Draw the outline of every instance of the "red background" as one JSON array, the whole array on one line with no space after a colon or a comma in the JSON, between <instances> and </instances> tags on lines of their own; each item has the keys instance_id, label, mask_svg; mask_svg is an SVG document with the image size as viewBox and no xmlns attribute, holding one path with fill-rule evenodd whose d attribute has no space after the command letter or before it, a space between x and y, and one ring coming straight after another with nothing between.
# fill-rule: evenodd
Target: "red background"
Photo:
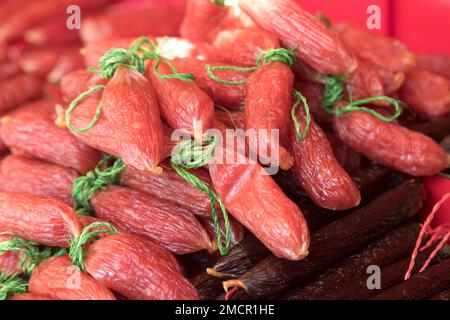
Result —
<instances>
[{"instance_id":1,"label":"red background","mask_svg":"<svg viewBox=\"0 0 450 320\"><path fill-rule=\"evenodd\" d=\"M368 15L366 12L368 5L379 5L381 9L382 21L382 29L380 32L394 36L407 43L411 50L415 52L420 52L443 53L450 54L450 0L297 0L304 8L312 12L321 11L325 13L335 22L344 21L351 21L365 28Z\"/></svg>"}]
</instances>

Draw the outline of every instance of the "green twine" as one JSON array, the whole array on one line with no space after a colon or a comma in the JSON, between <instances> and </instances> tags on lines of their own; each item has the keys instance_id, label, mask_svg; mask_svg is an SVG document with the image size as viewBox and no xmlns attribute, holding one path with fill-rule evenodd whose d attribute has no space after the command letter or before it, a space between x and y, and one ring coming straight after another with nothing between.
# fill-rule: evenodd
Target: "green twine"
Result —
<instances>
[{"instance_id":1,"label":"green twine","mask_svg":"<svg viewBox=\"0 0 450 320\"><path fill-rule=\"evenodd\" d=\"M230 70L246 73L247 72L252 72L256 70L258 68L254 67L249 67L227 66L216 66L212 67L211 65L207 64L205 66L207 74L210 78L219 83L220 83L228 85L244 85L246 82L246 80L235 81L231 80L222 79L216 76L215 76L213 72L219 70L219 71Z\"/></svg>"},{"instance_id":2,"label":"green twine","mask_svg":"<svg viewBox=\"0 0 450 320\"><path fill-rule=\"evenodd\" d=\"M133 50L128 50L121 48L114 48L107 52L99 61L100 69L88 68L89 71L99 74L102 78L107 79L112 78L117 70L120 66L124 66L131 69L143 74L145 73L145 61L142 57L138 55L137 51Z\"/></svg>"},{"instance_id":3,"label":"green twine","mask_svg":"<svg viewBox=\"0 0 450 320\"><path fill-rule=\"evenodd\" d=\"M309 131L311 120L311 116L309 106L306 99L299 91L295 90L293 90L292 94L296 100L292 107L291 111L291 115L295 128L297 135L297 140L302 141L305 139ZM298 120L296 116L296 112L300 104L302 102L305 113L306 123L304 130L301 133L300 126Z\"/></svg>"},{"instance_id":4,"label":"green twine","mask_svg":"<svg viewBox=\"0 0 450 320\"><path fill-rule=\"evenodd\" d=\"M175 164L187 169L193 169L200 168L208 164L212 158L214 153L215 148L220 140L216 137L212 137L203 145L191 139L183 141L177 148L177 150L172 155L171 161Z\"/></svg>"},{"instance_id":5,"label":"green twine","mask_svg":"<svg viewBox=\"0 0 450 320\"><path fill-rule=\"evenodd\" d=\"M346 76L334 75L325 76L324 99L323 103L325 107L330 107L332 106L344 98L344 84L346 80Z\"/></svg>"},{"instance_id":6,"label":"green twine","mask_svg":"<svg viewBox=\"0 0 450 320\"><path fill-rule=\"evenodd\" d=\"M26 293L28 289L28 282L17 275L7 275L1 272L0 273L0 300L7 300L11 296L18 294Z\"/></svg>"},{"instance_id":7,"label":"green twine","mask_svg":"<svg viewBox=\"0 0 450 320\"><path fill-rule=\"evenodd\" d=\"M273 61L278 61L283 63L291 67L295 62L296 48L289 50L282 48L277 48L275 49L269 49L264 51L259 54L256 62L256 66L252 67L225 66L212 66L208 64L205 66L207 74L210 78L219 83L230 85L244 85L246 82L246 80L236 81L222 79L214 75L214 71L220 71L231 70L246 73L253 72L258 69L261 65L266 64Z\"/></svg>"},{"instance_id":8,"label":"green twine","mask_svg":"<svg viewBox=\"0 0 450 320\"><path fill-rule=\"evenodd\" d=\"M85 244L94 242L92 240L98 240L101 234L112 235L118 233L118 230L110 224L106 222L95 222L85 227L80 235L72 240L69 250L69 257L75 266L79 267L81 271L85 271L84 261L86 256L86 252L84 248Z\"/></svg>"},{"instance_id":9,"label":"green twine","mask_svg":"<svg viewBox=\"0 0 450 320\"><path fill-rule=\"evenodd\" d=\"M93 127L98 121L101 115L102 109L102 102L100 101L93 119L92 120L87 127L83 128L77 128L72 125L71 120L71 115L74 109L78 106L79 102L83 100L93 93L99 90L102 90L106 87L103 85L97 85L80 94L77 98L72 101L65 115L66 123L70 130L77 133L84 133L88 131L93 128Z\"/></svg>"},{"instance_id":10,"label":"green twine","mask_svg":"<svg viewBox=\"0 0 450 320\"><path fill-rule=\"evenodd\" d=\"M39 248L39 244L16 237L7 240L0 243L0 256L8 252L16 252L21 254L21 267L25 275L29 276L37 264L48 258L52 256L51 248L47 248L41 251ZM0 233L1 235L6 233Z\"/></svg>"},{"instance_id":11,"label":"green twine","mask_svg":"<svg viewBox=\"0 0 450 320\"><path fill-rule=\"evenodd\" d=\"M386 96L375 96L364 99L353 101L350 92L350 101L348 105L342 108L337 109L333 108L335 104L344 98L344 85L346 80L346 76L334 75L325 76L324 100L323 103L326 112L332 115L340 116L346 113L357 111L364 112L370 114L376 118L385 122L391 122L397 119L401 115L402 111L401 102L393 98ZM377 101L386 101L393 105L395 110L393 116L385 116L374 110L366 107L359 107L362 105L371 103Z\"/></svg>"},{"instance_id":12,"label":"green twine","mask_svg":"<svg viewBox=\"0 0 450 320\"><path fill-rule=\"evenodd\" d=\"M212 3L218 6L224 7L229 6L229 3L228 5L227 0L211 0Z\"/></svg>"},{"instance_id":13,"label":"green twine","mask_svg":"<svg viewBox=\"0 0 450 320\"><path fill-rule=\"evenodd\" d=\"M347 113L358 111L367 113L382 121L387 122L391 122L398 118L402 114L401 102L393 98L385 96L376 96L351 102L346 106L335 110L332 106L328 107L325 107L325 109L328 113L336 116L340 116ZM393 105L395 110L394 114L391 116L385 116L372 109L365 107L360 107L360 105L369 104L376 101L387 101Z\"/></svg>"},{"instance_id":14,"label":"green twine","mask_svg":"<svg viewBox=\"0 0 450 320\"><path fill-rule=\"evenodd\" d=\"M119 184L118 175L124 170L126 166L120 158L115 160L114 164L110 168L102 169L102 167L110 160L114 158L111 155L106 156L99 162L94 170L89 172L84 176L79 177L73 181L72 196L75 202L77 213L82 214L88 213L92 211L92 206L90 201L92 197L98 190L102 189L106 186L113 184Z\"/></svg>"},{"instance_id":15,"label":"green twine","mask_svg":"<svg viewBox=\"0 0 450 320\"><path fill-rule=\"evenodd\" d=\"M191 139L183 141L178 147L178 149L172 154L171 163L172 168L186 181L205 193L209 196L211 204L211 214L215 227L218 243L219 251L221 255L225 255L229 252L229 248L231 240L231 235L228 214L223 203L216 193L210 189L198 178L185 170L200 168L208 164L214 155L214 151L219 141L218 137L213 136L206 140L203 145ZM225 224L225 244L223 246L220 228L219 219L216 208L216 200L220 207Z\"/></svg>"},{"instance_id":16,"label":"green twine","mask_svg":"<svg viewBox=\"0 0 450 320\"><path fill-rule=\"evenodd\" d=\"M228 214L226 210L225 206L219 196L213 191L197 177L187 171L183 168L175 164L171 160L171 165L174 170L185 180L200 190L204 192L209 196L211 204L211 214L215 227L218 244L219 251L222 256L228 254L231 240L230 224ZM216 209L216 201L219 205L220 209L222 212L226 232L225 233L225 245L223 245L222 240L219 218Z\"/></svg>"},{"instance_id":17,"label":"green twine","mask_svg":"<svg viewBox=\"0 0 450 320\"><path fill-rule=\"evenodd\" d=\"M179 73L176 68L170 60L165 58L159 54L156 44L150 39L146 37L140 37L134 41L131 47L131 50L137 52L141 52L143 61L150 60L157 60L153 70L156 76L163 80L168 79L176 79L181 80L187 82L191 82L195 81L195 77L193 74L189 74ZM159 68L162 62L169 66L173 74L166 74L164 75L159 72ZM147 48L149 46L151 50Z\"/></svg>"}]
</instances>

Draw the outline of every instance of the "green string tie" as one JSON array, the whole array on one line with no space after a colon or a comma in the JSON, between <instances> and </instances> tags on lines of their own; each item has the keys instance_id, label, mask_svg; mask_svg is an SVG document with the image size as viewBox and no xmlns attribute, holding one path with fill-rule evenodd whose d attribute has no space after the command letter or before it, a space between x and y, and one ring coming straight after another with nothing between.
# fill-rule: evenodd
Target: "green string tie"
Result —
<instances>
[{"instance_id":1,"label":"green string tie","mask_svg":"<svg viewBox=\"0 0 450 320\"><path fill-rule=\"evenodd\" d=\"M85 227L80 235L72 240L69 250L69 257L75 266L79 267L81 271L85 271L84 261L86 257L86 252L84 247L86 243L91 243L95 240L99 239L101 234L112 235L118 233L118 230L110 224L106 222L95 222Z\"/></svg>"},{"instance_id":2,"label":"green string tie","mask_svg":"<svg viewBox=\"0 0 450 320\"><path fill-rule=\"evenodd\" d=\"M111 160L115 158L107 154L99 163L98 163L94 170L89 172L84 176L79 177L73 181L72 196L76 205L77 214L87 214L92 212L91 198L97 191L102 189L111 184L120 184L118 176L126 167L121 158L116 159L113 165L105 169L101 169Z\"/></svg>"},{"instance_id":3,"label":"green string tie","mask_svg":"<svg viewBox=\"0 0 450 320\"><path fill-rule=\"evenodd\" d=\"M306 137L309 131L311 120L311 116L309 106L306 99L299 91L295 90L293 90L292 94L296 100L292 107L291 111L291 115L295 128L297 135L297 140L299 141L303 141ZM306 124L304 129L301 133L300 126L298 120L296 116L296 112L301 102L302 104L305 112Z\"/></svg>"},{"instance_id":4,"label":"green string tie","mask_svg":"<svg viewBox=\"0 0 450 320\"><path fill-rule=\"evenodd\" d=\"M66 125L74 132L79 133L84 133L88 131L93 128L93 127L98 121L101 115L102 111L102 102L100 101L93 119L92 120L87 127L83 128L78 128L74 126L71 122L71 115L73 111L78 105L81 101L85 99L93 93L100 90L102 90L106 87L103 85L97 85L80 94L78 97L71 102L65 116L66 121Z\"/></svg>"},{"instance_id":5,"label":"green string tie","mask_svg":"<svg viewBox=\"0 0 450 320\"><path fill-rule=\"evenodd\" d=\"M230 5L227 0L211 0L212 3L218 6L223 7L230 6Z\"/></svg>"},{"instance_id":6,"label":"green string tie","mask_svg":"<svg viewBox=\"0 0 450 320\"><path fill-rule=\"evenodd\" d=\"M181 80L187 82L191 82L195 81L195 77L193 74L189 74L179 73L176 68L170 60L163 57L158 51L156 44L150 39L146 37L140 37L134 41L130 50L141 53L143 61L150 60L157 60L153 70L156 76L163 80L168 79L176 79ZM159 72L159 68L162 62L169 66L173 74L166 74L164 75Z\"/></svg>"},{"instance_id":7,"label":"green string tie","mask_svg":"<svg viewBox=\"0 0 450 320\"><path fill-rule=\"evenodd\" d=\"M336 109L333 106L338 102L344 98L344 86L346 79L346 77L338 75L329 75L325 77L324 100L323 104L325 111L331 115L340 116L347 113L358 111L367 113L384 122L391 122L397 119L402 114L402 103L396 99L386 96L376 96L354 101L352 99L351 92L350 95L350 100L349 104L342 108ZM388 101L394 108L394 114L391 116L385 116L374 110L366 107L361 107L361 105L368 104L378 101Z\"/></svg>"},{"instance_id":8,"label":"green string tie","mask_svg":"<svg viewBox=\"0 0 450 320\"><path fill-rule=\"evenodd\" d=\"M10 297L19 294L26 293L28 290L28 282L17 275L7 275L1 272L0 273L0 300L6 300Z\"/></svg>"},{"instance_id":9,"label":"green string tie","mask_svg":"<svg viewBox=\"0 0 450 320\"><path fill-rule=\"evenodd\" d=\"M334 107L325 107L326 112L333 115L338 116L348 113L358 111L367 113L382 121L387 122L391 122L397 119L401 115L402 111L401 102L393 98L385 96L377 96L350 102L347 106L337 109L332 108ZM385 116L374 110L366 107L360 107L360 105L369 104L376 101L387 101L394 106L394 114L391 116Z\"/></svg>"},{"instance_id":10,"label":"green string tie","mask_svg":"<svg viewBox=\"0 0 450 320\"><path fill-rule=\"evenodd\" d=\"M216 137L212 137L206 141L206 145L202 145L192 140L187 140L181 143L177 151L172 155L171 164L172 168L186 181L205 193L209 196L211 204L211 215L214 223L218 244L219 251L222 256L228 254L231 240L230 224L229 217L224 204L218 195L197 177L186 170L200 168L208 164L212 158L216 147L220 139ZM225 244L222 243L222 239L219 218L217 213L216 202L218 203L222 214L225 226Z\"/></svg>"},{"instance_id":11,"label":"green string tie","mask_svg":"<svg viewBox=\"0 0 450 320\"><path fill-rule=\"evenodd\" d=\"M334 75L325 76L324 97L324 101L323 103L325 107L331 107L344 98L344 84L346 80L346 76Z\"/></svg>"},{"instance_id":12,"label":"green string tie","mask_svg":"<svg viewBox=\"0 0 450 320\"><path fill-rule=\"evenodd\" d=\"M21 254L21 267L25 275L29 276L37 264L48 258L52 256L52 252L50 248L47 248L41 251L38 243L33 242L22 239L22 238L15 237L8 240L4 241L0 243L0 257L7 252L16 252ZM0 234L9 234L7 233L0 233Z\"/></svg>"},{"instance_id":13,"label":"green string tie","mask_svg":"<svg viewBox=\"0 0 450 320\"><path fill-rule=\"evenodd\" d=\"M289 50L282 48L278 48L276 49L269 49L260 53L258 56L256 63L256 66L252 67L225 66L212 66L208 64L205 66L207 74L210 78L219 83L230 85L244 85L246 82L246 80L237 81L222 79L214 75L214 71L218 71L231 70L239 72L248 73L256 71L261 65L266 64L273 61L278 61L286 64L291 67L295 62L296 48Z\"/></svg>"}]
</instances>

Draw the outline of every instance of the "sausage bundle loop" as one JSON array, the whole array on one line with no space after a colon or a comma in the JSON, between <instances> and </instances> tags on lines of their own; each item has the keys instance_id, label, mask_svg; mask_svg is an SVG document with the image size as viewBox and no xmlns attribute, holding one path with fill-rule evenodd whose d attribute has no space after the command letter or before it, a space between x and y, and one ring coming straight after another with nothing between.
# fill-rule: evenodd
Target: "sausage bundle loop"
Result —
<instances>
[{"instance_id":1,"label":"sausage bundle loop","mask_svg":"<svg viewBox=\"0 0 450 320\"><path fill-rule=\"evenodd\" d=\"M2 273L0 273L0 300L6 300L11 296L18 294L26 293L28 290L28 283L17 275L6 275Z\"/></svg>"},{"instance_id":2,"label":"sausage bundle loop","mask_svg":"<svg viewBox=\"0 0 450 320\"><path fill-rule=\"evenodd\" d=\"M92 240L97 239L100 234L112 235L118 233L118 231L115 227L110 224L106 222L93 222L93 223L84 228L82 233L79 236L72 240L69 251L69 256L74 265L78 266L82 271L86 271L84 264L86 253L84 247L85 244L92 242Z\"/></svg>"},{"instance_id":3,"label":"sausage bundle loop","mask_svg":"<svg viewBox=\"0 0 450 320\"><path fill-rule=\"evenodd\" d=\"M224 204L218 195L196 176L188 172L186 169L198 169L208 164L214 155L214 151L219 141L218 137L213 136L209 139L206 139L206 146L200 144L193 140L187 140L181 143L176 152L172 154L171 164L172 168L185 180L200 190L204 192L209 196L211 204L211 216L214 223L219 251L221 255L226 255L229 251L231 241L230 220ZM225 229L225 243L222 242L222 237L219 217L216 211L216 203L218 204L222 212Z\"/></svg>"},{"instance_id":4,"label":"sausage bundle loop","mask_svg":"<svg viewBox=\"0 0 450 320\"><path fill-rule=\"evenodd\" d=\"M18 237L14 237L0 243L0 257L7 252L15 252L21 255L20 266L23 272L27 276L29 276L37 264L51 256L52 252L50 248L40 250L39 245L40 244L30 241ZM0 233L0 235L7 234L9 233Z\"/></svg>"},{"instance_id":5,"label":"sausage bundle loop","mask_svg":"<svg viewBox=\"0 0 450 320\"><path fill-rule=\"evenodd\" d=\"M108 161L112 159L112 156L105 156L103 160L100 161L94 170L89 172L84 176L77 178L73 183L72 196L75 202L77 211L79 213L89 213L93 209L90 201L95 192L107 186L113 184L118 184L118 175L124 170L126 166L120 158L115 160L114 164L110 167L103 170L101 169Z\"/></svg>"},{"instance_id":6,"label":"sausage bundle loop","mask_svg":"<svg viewBox=\"0 0 450 320\"><path fill-rule=\"evenodd\" d=\"M283 63L291 67L295 62L295 49L289 50L282 48L278 48L276 49L269 49L260 53L257 59L255 66L251 67L225 66L213 66L209 65L209 64L205 66L207 73L209 77L217 82L224 84L233 85L242 85L246 83L246 80L234 81L220 78L215 76L213 72L217 70L221 71L226 70L231 70L241 72L252 72L256 70L261 66L270 62L274 61L278 61Z\"/></svg>"}]
</instances>

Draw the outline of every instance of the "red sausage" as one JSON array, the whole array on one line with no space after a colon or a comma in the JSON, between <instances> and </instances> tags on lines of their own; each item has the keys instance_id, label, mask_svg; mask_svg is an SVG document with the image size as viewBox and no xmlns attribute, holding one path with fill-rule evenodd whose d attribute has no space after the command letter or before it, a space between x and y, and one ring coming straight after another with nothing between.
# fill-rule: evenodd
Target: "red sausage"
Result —
<instances>
[{"instance_id":1,"label":"red sausage","mask_svg":"<svg viewBox=\"0 0 450 320\"><path fill-rule=\"evenodd\" d=\"M324 100L324 86L320 84L312 82L298 81L294 83L294 88L300 92L306 99L308 103L311 113L316 121L320 123L328 123L333 121L333 117L328 113L325 110L323 106Z\"/></svg>"},{"instance_id":2,"label":"red sausage","mask_svg":"<svg viewBox=\"0 0 450 320\"><path fill-rule=\"evenodd\" d=\"M151 79L153 85L158 99L162 117L173 129L180 129L187 133L196 135L198 129L208 130L212 125L214 117L214 104L207 94L200 89L194 82L189 82L178 79L162 79L157 76L154 71L155 61L150 63L146 73L147 78ZM158 70L163 75L172 73L171 69L165 63L161 63Z\"/></svg>"},{"instance_id":3,"label":"red sausage","mask_svg":"<svg viewBox=\"0 0 450 320\"><path fill-rule=\"evenodd\" d=\"M263 29L277 36L280 40L284 47L290 49L297 48L297 57L308 65L322 73L327 74L349 74L356 68L357 62L347 50L336 35L331 31L316 17L302 9L295 1L287 0L239 0L238 3L245 12Z\"/></svg>"},{"instance_id":4,"label":"red sausage","mask_svg":"<svg viewBox=\"0 0 450 320\"><path fill-rule=\"evenodd\" d=\"M107 39L113 37L137 37L148 34L156 36L176 36L182 20L184 12L184 6L179 4L161 4L148 8L142 8L131 10L118 10L114 12L109 12L87 18L83 20L83 26L80 31L82 40L87 43L101 39Z\"/></svg>"},{"instance_id":5,"label":"red sausage","mask_svg":"<svg viewBox=\"0 0 450 320\"><path fill-rule=\"evenodd\" d=\"M351 178L336 160L331 146L326 135L313 119L311 119L310 127L305 139L302 141L297 140L297 134L294 125L291 123L291 133L290 133L292 153L295 159L294 166L294 170L296 177L310 197L318 206L329 209L336 210L345 210L356 206L360 203L361 197L358 189L353 183ZM306 126L305 113L302 107L298 107L296 114L297 119L301 128Z\"/></svg>"},{"instance_id":6,"label":"red sausage","mask_svg":"<svg viewBox=\"0 0 450 320\"><path fill-rule=\"evenodd\" d=\"M68 73L72 71L77 70L84 67L83 58L78 51L69 52L60 55L53 67L47 75L47 81L54 84L59 83L63 76Z\"/></svg>"},{"instance_id":7,"label":"red sausage","mask_svg":"<svg viewBox=\"0 0 450 320\"><path fill-rule=\"evenodd\" d=\"M62 202L53 199L43 198L28 194L13 192L0 192L0 229L11 233L27 240L36 242L46 246L68 247L71 238L78 236L81 232L81 226L77 216L73 209Z\"/></svg>"},{"instance_id":8,"label":"red sausage","mask_svg":"<svg viewBox=\"0 0 450 320\"><path fill-rule=\"evenodd\" d=\"M48 46L65 44L79 41L79 33L77 29L71 30L67 28L67 16L57 16L59 17L52 18L45 21L33 28L26 31L23 36L26 41L34 45L39 46Z\"/></svg>"},{"instance_id":9,"label":"red sausage","mask_svg":"<svg viewBox=\"0 0 450 320\"><path fill-rule=\"evenodd\" d=\"M9 155L0 163L0 191L29 193L37 196L59 200L72 207L73 203L71 194L72 190L72 182L80 176L75 170L44 162L37 160L31 159L18 155Z\"/></svg>"},{"instance_id":10,"label":"red sausage","mask_svg":"<svg viewBox=\"0 0 450 320\"><path fill-rule=\"evenodd\" d=\"M398 90L404 81L404 73L414 66L415 62L415 56L407 48L403 43L395 39L373 33L348 23L342 23L333 25L332 29L337 33L345 45L354 52L357 57L367 63L377 72L384 86L386 93L390 94Z\"/></svg>"},{"instance_id":11,"label":"red sausage","mask_svg":"<svg viewBox=\"0 0 450 320\"><path fill-rule=\"evenodd\" d=\"M198 299L198 294L193 286L178 272L174 271L173 261L162 255L156 250L159 246L148 241L143 241L132 235L116 234L98 240L88 249L85 261L86 270L101 284L129 299L146 300L185 300Z\"/></svg>"},{"instance_id":12,"label":"red sausage","mask_svg":"<svg viewBox=\"0 0 450 320\"><path fill-rule=\"evenodd\" d=\"M108 82L108 80L102 78L97 74L96 74L84 69L81 70L73 71L66 74L62 77L60 85L62 92L64 101L71 103L75 99L82 93L86 91L90 88L97 85L106 85ZM102 95L102 91L96 91L88 97L93 98L101 99Z\"/></svg>"},{"instance_id":13,"label":"red sausage","mask_svg":"<svg viewBox=\"0 0 450 320\"><path fill-rule=\"evenodd\" d=\"M116 225L123 230L151 240L166 248L170 251L177 254L184 254L199 251L204 249L211 250L211 242L207 233L196 218L189 211L170 202L156 198L144 193L124 187L114 186L110 186L102 190L98 191L93 197L91 201L94 209L99 217Z\"/></svg>"},{"instance_id":14,"label":"red sausage","mask_svg":"<svg viewBox=\"0 0 450 320\"><path fill-rule=\"evenodd\" d=\"M81 133L73 131L72 134L88 145L96 149L108 154L120 157L118 144L113 132L112 126L109 123L105 115L102 114L97 122L90 130ZM71 124L78 128L83 128L87 127L95 116L99 103L99 99L90 97L80 103L77 108L72 111L71 118ZM165 159L171 155L172 150L176 144L171 138L172 130L165 124L163 124L164 144L161 156L161 161ZM58 127L65 127L66 125L64 118L65 111L63 107L57 104L56 108L58 116L55 122Z\"/></svg>"},{"instance_id":15,"label":"red sausage","mask_svg":"<svg viewBox=\"0 0 450 320\"><path fill-rule=\"evenodd\" d=\"M440 75L450 80L450 55L427 54L420 54L416 56L417 60L417 67Z\"/></svg>"},{"instance_id":16,"label":"red sausage","mask_svg":"<svg viewBox=\"0 0 450 320\"><path fill-rule=\"evenodd\" d=\"M72 134L88 145L98 150L114 156L120 157L118 144L113 132L112 127L109 123L104 114L102 114L94 126L89 130L85 132L78 132L72 131ZM83 128L87 127L94 117L96 113L100 100L94 97L90 97L85 100L80 102L76 109L74 109L71 115L71 122L74 127L79 128ZM58 125L65 127L65 122L61 120L62 121L58 121ZM61 117L64 113L64 108L60 107Z\"/></svg>"},{"instance_id":17,"label":"red sausage","mask_svg":"<svg viewBox=\"0 0 450 320\"><path fill-rule=\"evenodd\" d=\"M143 241L149 241L151 246L154 251L156 251L161 255L165 257L164 259L166 259L172 262L170 265L177 272L181 272L181 267L176 258L168 250L161 246L155 246L153 242L140 237L139 238ZM80 216L79 218L80 222L84 228L90 225L95 222L106 222L103 220L95 217L89 216ZM92 230L102 230L106 231L110 230L106 227L99 227L90 229ZM109 236L107 234L103 233L98 235L100 238ZM120 233L125 233L114 225L110 223L109 224L118 229ZM139 236L134 235L137 237Z\"/></svg>"},{"instance_id":18,"label":"red sausage","mask_svg":"<svg viewBox=\"0 0 450 320\"><path fill-rule=\"evenodd\" d=\"M227 14L227 8L213 4L210 0L188 0L187 5L186 12L180 28L180 32L181 36L192 41L212 41L217 33L220 29L220 23Z\"/></svg>"},{"instance_id":19,"label":"red sausage","mask_svg":"<svg viewBox=\"0 0 450 320\"><path fill-rule=\"evenodd\" d=\"M160 164L163 169L163 173L156 175L144 175L130 168L125 168L120 175L121 182L131 188L161 199L173 202L180 207L185 208L197 216L206 217L211 216L211 205L209 196L186 181L179 175L172 168L168 162L163 162ZM191 172L210 188L213 188L211 179L208 172L201 169Z\"/></svg>"},{"instance_id":20,"label":"red sausage","mask_svg":"<svg viewBox=\"0 0 450 320\"><path fill-rule=\"evenodd\" d=\"M107 4L109 0L42 0L40 1L32 1L20 6L20 10L14 10L2 24L0 28L0 42L8 40L13 40L22 36L25 31L37 24L62 13L65 14L67 9L70 5L78 5L83 13L90 9L100 8Z\"/></svg>"},{"instance_id":21,"label":"red sausage","mask_svg":"<svg viewBox=\"0 0 450 320\"><path fill-rule=\"evenodd\" d=\"M246 97L244 110L245 118L245 130L254 130L256 134L251 136L249 140L249 147L261 158L265 156L274 157L273 150L278 147L279 155L277 161L283 170L287 170L291 168L293 164L293 159L287 150L283 146L288 146L288 139L289 117L292 106L291 92L294 79L294 75L289 66L279 61L274 61L260 67L248 78L246 86ZM278 130L279 136L279 141L270 138L273 130ZM268 137L259 136L262 130L266 130ZM260 150L266 150L266 155L261 154Z\"/></svg>"},{"instance_id":22,"label":"red sausage","mask_svg":"<svg viewBox=\"0 0 450 320\"><path fill-rule=\"evenodd\" d=\"M378 162L384 165L413 176L432 176L442 171L449 166L450 160L445 151L432 139L420 133L412 131L393 123L384 122L364 112L353 112L347 115L335 117L335 126L338 134L341 140L355 150L361 153L370 159Z\"/></svg>"},{"instance_id":23,"label":"red sausage","mask_svg":"<svg viewBox=\"0 0 450 320\"><path fill-rule=\"evenodd\" d=\"M242 224L247 228L278 257L293 260L299 260L307 256L309 244L309 231L301 210L291 201L287 198L272 178L264 170L259 164L222 164L214 161L209 164L210 173L216 191L230 213Z\"/></svg>"},{"instance_id":24,"label":"red sausage","mask_svg":"<svg viewBox=\"0 0 450 320\"><path fill-rule=\"evenodd\" d=\"M155 93L148 80L138 72L124 67L119 67L103 92L103 112L111 127L118 145L118 152L125 163L139 171L150 173L159 171L157 167L162 156L164 141L164 134Z\"/></svg>"},{"instance_id":25,"label":"red sausage","mask_svg":"<svg viewBox=\"0 0 450 320\"><path fill-rule=\"evenodd\" d=\"M253 29L236 29L234 30L224 30L217 35L212 44L217 52L219 61L223 61L229 64L247 66L251 67L255 65L259 54L269 49L280 48L280 43L276 36L263 30Z\"/></svg>"},{"instance_id":26,"label":"red sausage","mask_svg":"<svg viewBox=\"0 0 450 320\"><path fill-rule=\"evenodd\" d=\"M54 102L42 100L24 107L7 116L3 117L0 132L5 143L16 152L66 167L75 169L82 174L94 168L101 159L100 153L87 145L81 142L71 134L69 130L57 127L54 123Z\"/></svg>"},{"instance_id":27,"label":"red sausage","mask_svg":"<svg viewBox=\"0 0 450 320\"><path fill-rule=\"evenodd\" d=\"M62 47L54 47L34 49L25 52L20 59L19 62L21 68L25 73L34 75L44 77L53 69L58 62L61 56L74 56L79 58L79 61L81 61L81 56L78 51L78 46L67 46Z\"/></svg>"},{"instance_id":28,"label":"red sausage","mask_svg":"<svg viewBox=\"0 0 450 320\"><path fill-rule=\"evenodd\" d=\"M60 257L53 257L46 260L39 264L33 271L29 281L29 292L35 295L48 297L57 300L117 300L112 292L98 282L91 276L79 270L79 268L73 265L68 256L68 254Z\"/></svg>"},{"instance_id":29,"label":"red sausage","mask_svg":"<svg viewBox=\"0 0 450 320\"><path fill-rule=\"evenodd\" d=\"M414 68L407 73L405 81L400 91L400 96L402 100L422 117L427 118L438 117L450 113L450 80L437 74L425 70Z\"/></svg>"},{"instance_id":30,"label":"red sausage","mask_svg":"<svg viewBox=\"0 0 450 320\"><path fill-rule=\"evenodd\" d=\"M357 100L377 96L384 96L385 94L383 83L375 69L365 62L361 60L358 60L358 66L356 70L348 76L347 83L347 95L352 97L353 100Z\"/></svg>"},{"instance_id":31,"label":"red sausage","mask_svg":"<svg viewBox=\"0 0 450 320\"><path fill-rule=\"evenodd\" d=\"M9 79L4 81L0 83L0 112L7 111L25 103L41 96L43 88L43 82L34 76L30 75L22 74Z\"/></svg>"}]
</instances>

